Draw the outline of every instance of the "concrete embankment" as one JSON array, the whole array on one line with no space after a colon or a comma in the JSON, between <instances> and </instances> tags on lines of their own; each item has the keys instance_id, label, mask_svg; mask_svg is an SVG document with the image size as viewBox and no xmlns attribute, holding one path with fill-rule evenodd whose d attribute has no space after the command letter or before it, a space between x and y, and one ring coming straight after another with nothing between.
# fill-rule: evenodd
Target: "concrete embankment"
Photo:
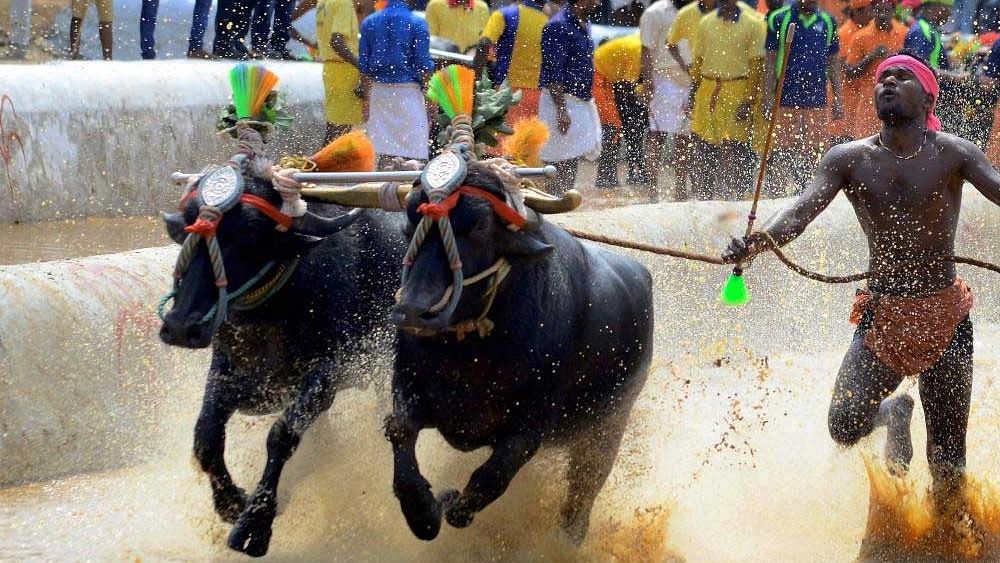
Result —
<instances>
[{"instance_id":1,"label":"concrete embankment","mask_svg":"<svg viewBox=\"0 0 1000 563\"><path fill-rule=\"evenodd\" d=\"M40 65L0 65L0 94L9 97L0 116L5 147L0 161L10 178L0 173L0 223L48 221L72 217L150 215L168 207L178 196L168 177L175 170L198 171L207 163L229 158L233 144L217 137L215 129L218 113L231 97L228 79L229 62L176 60L131 62L62 62ZM322 142L324 127L321 67L318 63L267 63L280 77L279 89L286 97L286 108L295 119L291 129L276 136L272 154L312 153ZM22 145L7 137L13 132L20 138Z\"/></svg>"},{"instance_id":2,"label":"concrete embankment","mask_svg":"<svg viewBox=\"0 0 1000 563\"><path fill-rule=\"evenodd\" d=\"M110 255L0 268L0 461L0 486L139 462L165 445L188 440L193 420L177 425L176 413L196 410L208 358L206 353L173 349L159 343L155 303L168 289L176 247L163 247ZM797 277L769 256L757 260L747 274L754 300L745 308L729 309L717 304L717 291L726 273L724 268L631 252L653 271L656 293L657 355L667 360L720 347L746 346L756 357L842 349L853 328L845 322L854 286L828 286ZM580 229L705 252L718 252L731 234L741 232L746 204L700 202L641 206L571 214L550 220ZM799 262L824 272L846 273L864 270L864 246L851 209L841 197L788 251ZM1000 229L996 208L979 196L970 194L965 205L959 233L959 253L996 261ZM1000 322L1000 298L993 275L965 267L960 269L978 296L974 317L977 322ZM764 202L762 216L766 217L783 202Z\"/></svg>"}]
</instances>

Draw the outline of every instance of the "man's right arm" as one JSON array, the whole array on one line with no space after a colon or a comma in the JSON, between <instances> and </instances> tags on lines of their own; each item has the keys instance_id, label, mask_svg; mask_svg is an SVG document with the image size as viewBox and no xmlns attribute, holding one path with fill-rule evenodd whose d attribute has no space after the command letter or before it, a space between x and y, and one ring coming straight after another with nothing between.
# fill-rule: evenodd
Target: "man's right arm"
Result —
<instances>
[{"instance_id":1,"label":"man's right arm","mask_svg":"<svg viewBox=\"0 0 1000 563\"><path fill-rule=\"evenodd\" d=\"M344 36L339 33L333 33L330 40L330 46L337 55L345 62L352 65L356 68L360 68L358 59L348 46Z\"/></svg>"},{"instance_id":2,"label":"man's right arm","mask_svg":"<svg viewBox=\"0 0 1000 563\"><path fill-rule=\"evenodd\" d=\"M495 43L497 43L505 30L505 22L503 13L498 10L490 14L485 27L482 32L481 37L478 43L473 63L473 67L476 71L476 75L480 76L487 62L490 51Z\"/></svg>"},{"instance_id":3,"label":"man's right arm","mask_svg":"<svg viewBox=\"0 0 1000 563\"><path fill-rule=\"evenodd\" d=\"M842 144L829 150L820 162L816 175L809 186L792 205L784 209L767 221L761 230L767 232L779 246L783 246L801 235L809 224L832 202L835 197L847 184L847 164L850 150ZM758 233L753 233L747 237L733 240L723 254L723 259L730 263L743 262L768 249L764 238Z\"/></svg>"}]
</instances>

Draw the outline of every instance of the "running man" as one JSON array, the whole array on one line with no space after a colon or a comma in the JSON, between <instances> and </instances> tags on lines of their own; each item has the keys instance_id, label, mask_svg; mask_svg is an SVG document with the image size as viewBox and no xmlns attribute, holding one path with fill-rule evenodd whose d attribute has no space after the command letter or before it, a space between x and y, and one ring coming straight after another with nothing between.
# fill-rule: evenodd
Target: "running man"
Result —
<instances>
[{"instance_id":1,"label":"running man","mask_svg":"<svg viewBox=\"0 0 1000 563\"><path fill-rule=\"evenodd\" d=\"M928 436L927 454L933 480L933 500L941 515L962 517L961 487L966 459L966 434L972 382L973 329L968 314L972 304L971 293L950 262L918 262L929 257L953 254L964 181L968 181L992 202L1000 206L1000 174L972 142L943 132L933 110L939 90L935 75L925 62L903 53L887 59L877 68L874 95L882 129L877 135L833 147L822 159L816 178L796 202L770 219L762 229L781 246L793 240L843 191L854 208L868 242L871 270L877 271L866 290L859 291L851 317L859 325L838 374L829 412L829 430L835 442L852 445L879 425L888 425L887 463L896 473L905 472L912 457L909 425L914 402L908 395L886 399L908 375L918 377ZM761 232L733 241L722 257L729 262L744 262L769 248Z\"/></svg>"}]
</instances>

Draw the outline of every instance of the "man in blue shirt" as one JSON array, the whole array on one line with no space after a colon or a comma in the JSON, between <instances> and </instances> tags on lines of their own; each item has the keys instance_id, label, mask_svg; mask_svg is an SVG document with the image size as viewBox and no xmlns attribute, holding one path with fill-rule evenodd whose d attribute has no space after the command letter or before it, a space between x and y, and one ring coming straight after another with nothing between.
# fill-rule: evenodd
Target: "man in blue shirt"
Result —
<instances>
[{"instance_id":1,"label":"man in blue shirt","mask_svg":"<svg viewBox=\"0 0 1000 563\"><path fill-rule=\"evenodd\" d=\"M904 49L913 53L928 62L931 67L936 70L950 70L946 48L942 45L941 28L948 20L954 0L925 0L915 13L916 19L909 31L904 43Z\"/></svg>"},{"instance_id":2,"label":"man in blue shirt","mask_svg":"<svg viewBox=\"0 0 1000 563\"><path fill-rule=\"evenodd\" d=\"M810 177L815 164L824 151L828 142L830 117L836 120L843 119L838 35L835 21L831 15L819 9L816 0L796 0L794 5L782 7L770 12L767 21L764 109L766 114L772 110L777 80L783 66L787 67L774 135L776 166L772 166L768 191L775 195L785 195L789 172L793 172L797 182L802 187ZM789 27L795 23L794 39L789 53L785 44ZM832 88L832 112L828 113L827 104L828 78Z\"/></svg>"},{"instance_id":3,"label":"man in blue shirt","mask_svg":"<svg viewBox=\"0 0 1000 563\"><path fill-rule=\"evenodd\" d=\"M590 35L589 14L599 6L598 0L567 0L567 6L553 16L543 30L541 43L542 59L539 81L540 88L539 117L549 127L550 137L541 152L541 158L556 165L558 174L554 182L555 192L562 193L574 186L577 168L581 157L596 158L600 152L600 124L597 109L592 99L592 88L594 75L593 56L594 47Z\"/></svg>"},{"instance_id":4,"label":"man in blue shirt","mask_svg":"<svg viewBox=\"0 0 1000 563\"><path fill-rule=\"evenodd\" d=\"M386 8L367 17L362 23L359 50L359 65L367 91L368 115L368 133L379 156L381 167L392 157L424 160L428 159L429 122L423 94L423 87L434 68L429 49L429 34L426 21L413 14L405 0L390 0Z\"/></svg>"}]
</instances>

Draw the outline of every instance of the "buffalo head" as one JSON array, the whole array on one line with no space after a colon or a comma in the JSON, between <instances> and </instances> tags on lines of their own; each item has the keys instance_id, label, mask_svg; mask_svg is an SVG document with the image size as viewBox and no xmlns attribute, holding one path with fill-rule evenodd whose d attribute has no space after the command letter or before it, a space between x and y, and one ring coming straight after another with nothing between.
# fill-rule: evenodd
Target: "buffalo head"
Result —
<instances>
[{"instance_id":1,"label":"buffalo head","mask_svg":"<svg viewBox=\"0 0 1000 563\"><path fill-rule=\"evenodd\" d=\"M450 326L479 317L487 306L486 295L490 288L489 278L462 288L459 300L453 312L439 306L447 300L454 278L440 229L436 225L431 228L413 260L394 311L393 320L403 330L416 334L430 334ZM527 223L519 231L512 230L484 197L463 194L448 215L461 263L462 274L466 280L488 270L504 258L512 267L546 257L553 250L540 233L541 216L529 208ZM470 169L463 184L488 192L501 201L505 199L504 187L499 178L482 169ZM426 192L414 189L407 199L406 211L408 219L406 234L410 240L424 217L418 209L420 205L428 202Z\"/></svg>"},{"instance_id":2,"label":"buffalo head","mask_svg":"<svg viewBox=\"0 0 1000 563\"><path fill-rule=\"evenodd\" d=\"M253 205L240 200L219 219L215 234L220 250L230 293L248 283L272 261L279 262L303 253L320 240L295 228L283 232L276 229L276 222ZM160 336L165 343L190 348L202 348L210 345L217 323L209 313L219 302L219 289L206 242L202 239L195 247L189 262L177 281L173 305L164 316ZM184 199L178 212L163 214L168 235L179 244L183 244L200 213L198 198L189 197ZM255 179L247 182L243 193L260 198L276 209L281 208L281 199L268 180Z\"/></svg>"}]
</instances>

